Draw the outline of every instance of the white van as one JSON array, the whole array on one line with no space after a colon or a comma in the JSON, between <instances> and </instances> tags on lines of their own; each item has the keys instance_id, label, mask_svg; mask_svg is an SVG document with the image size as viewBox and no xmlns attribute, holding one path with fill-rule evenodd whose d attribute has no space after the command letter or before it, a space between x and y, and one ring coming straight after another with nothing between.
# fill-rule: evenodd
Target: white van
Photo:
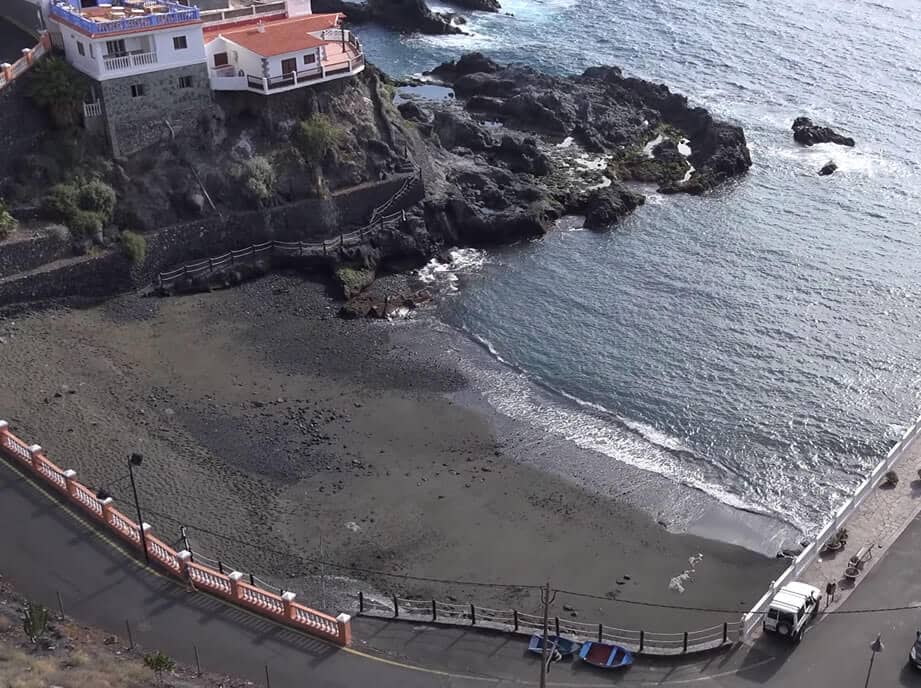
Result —
<instances>
[{"instance_id":1,"label":"white van","mask_svg":"<svg viewBox=\"0 0 921 688\"><path fill-rule=\"evenodd\" d=\"M817 615L821 596L820 590L803 582L791 582L781 588L772 601L763 621L763 627L765 631L773 632L798 642L801 638L807 623Z\"/></svg>"}]
</instances>

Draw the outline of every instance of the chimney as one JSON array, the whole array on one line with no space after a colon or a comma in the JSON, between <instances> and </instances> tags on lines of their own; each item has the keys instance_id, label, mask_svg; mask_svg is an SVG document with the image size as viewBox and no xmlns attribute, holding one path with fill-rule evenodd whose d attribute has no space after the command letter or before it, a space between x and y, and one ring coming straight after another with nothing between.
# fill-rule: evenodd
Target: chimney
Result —
<instances>
[{"instance_id":1,"label":"chimney","mask_svg":"<svg viewBox=\"0 0 921 688\"><path fill-rule=\"evenodd\" d=\"M261 20L257 25L257 31L260 33L265 33L265 26L264 24Z\"/></svg>"}]
</instances>

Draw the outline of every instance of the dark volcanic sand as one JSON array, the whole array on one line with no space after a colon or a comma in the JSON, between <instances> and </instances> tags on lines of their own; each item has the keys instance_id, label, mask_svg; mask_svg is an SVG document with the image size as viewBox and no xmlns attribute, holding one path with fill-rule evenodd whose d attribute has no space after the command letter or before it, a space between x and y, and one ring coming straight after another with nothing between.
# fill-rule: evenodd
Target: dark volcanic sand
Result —
<instances>
[{"instance_id":1,"label":"dark volcanic sand","mask_svg":"<svg viewBox=\"0 0 921 688\"><path fill-rule=\"evenodd\" d=\"M438 584L325 568L326 584L320 585L319 569L297 554L375 570L428 577L538 585L550 577L556 587L624 598L745 611L785 562L766 559L741 548L692 536L671 534L634 506L593 494L515 458L541 449L542 438L478 407L457 403L466 380L448 361L449 341L433 352L439 336L422 324L401 324L398 338L388 324L341 321L322 287L293 277L273 276L235 290L163 300L127 296L87 310L55 309L0 321L0 413L23 439L42 444L51 458L92 486L106 485L125 509L130 502L123 459L132 450L146 455L138 476L145 516L155 532L175 542L184 523L198 558L220 556L225 565L256 574L321 607L353 610L355 590L456 600L536 611L536 595L526 590ZM559 596L557 612L565 602L578 610L579 620L668 632L700 627L728 617ZM704 554L684 595L668 590L669 580L687 568L689 556Z\"/></svg>"}]
</instances>

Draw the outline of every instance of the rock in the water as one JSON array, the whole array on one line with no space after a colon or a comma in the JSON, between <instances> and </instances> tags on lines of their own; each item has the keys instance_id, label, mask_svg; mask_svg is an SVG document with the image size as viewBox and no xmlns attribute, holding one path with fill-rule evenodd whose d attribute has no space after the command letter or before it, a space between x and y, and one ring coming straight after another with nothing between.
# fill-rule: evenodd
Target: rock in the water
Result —
<instances>
[{"instance_id":1,"label":"rock in the water","mask_svg":"<svg viewBox=\"0 0 921 688\"><path fill-rule=\"evenodd\" d=\"M645 199L642 195L635 193L616 183L612 184L606 187L590 191L583 200L583 213L585 217L585 226L591 229L603 229L608 228L616 223L622 218L644 203Z\"/></svg>"},{"instance_id":2,"label":"rock in the water","mask_svg":"<svg viewBox=\"0 0 921 688\"><path fill-rule=\"evenodd\" d=\"M853 138L843 136L834 131L832 128L815 125L808 117L797 117L794 121L792 127L794 134L794 139L798 142L804 145L809 146L820 143L832 143L852 147L856 144Z\"/></svg>"},{"instance_id":3,"label":"rock in the water","mask_svg":"<svg viewBox=\"0 0 921 688\"><path fill-rule=\"evenodd\" d=\"M465 33L452 21L456 15L434 12L430 9L424 0L368 0L366 5L371 19L382 24L401 31L429 34L458 34Z\"/></svg>"},{"instance_id":4,"label":"rock in the water","mask_svg":"<svg viewBox=\"0 0 921 688\"><path fill-rule=\"evenodd\" d=\"M819 170L818 174L821 176L827 176L833 174L838 168L837 164L833 161L829 161Z\"/></svg>"},{"instance_id":5,"label":"rock in the water","mask_svg":"<svg viewBox=\"0 0 921 688\"><path fill-rule=\"evenodd\" d=\"M454 0L453 4L466 9L478 11L494 12L498 12L502 9L499 0Z\"/></svg>"}]
</instances>

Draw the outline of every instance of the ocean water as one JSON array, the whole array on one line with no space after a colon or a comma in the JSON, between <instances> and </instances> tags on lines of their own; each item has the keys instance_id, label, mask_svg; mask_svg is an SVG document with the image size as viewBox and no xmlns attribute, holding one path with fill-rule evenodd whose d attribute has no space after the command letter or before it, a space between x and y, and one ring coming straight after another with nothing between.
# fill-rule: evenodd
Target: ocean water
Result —
<instances>
[{"instance_id":1,"label":"ocean water","mask_svg":"<svg viewBox=\"0 0 921 688\"><path fill-rule=\"evenodd\" d=\"M620 65L629 74L664 82L720 116L744 126L755 163L748 176L704 198L655 196L613 232L593 234L573 224L535 242L484 253L459 252L453 269L431 277L446 285L438 316L467 335L515 375L515 384L496 374L484 392L499 410L622 462L656 472L738 508L772 515L806 534L818 528L916 416L921 378L921 170L916 154L921 140L921 4L907 0L803 0L793 3L770 0L503 0L512 16L473 14L469 27L475 35L458 37L402 37L369 27L360 33L374 62L397 76L417 73L471 49L564 75L601 63ZM805 150L793 142L789 123L802 113L856 138L855 149L824 145ZM816 170L830 158L840 167L832 177L817 177Z\"/></svg>"}]
</instances>

